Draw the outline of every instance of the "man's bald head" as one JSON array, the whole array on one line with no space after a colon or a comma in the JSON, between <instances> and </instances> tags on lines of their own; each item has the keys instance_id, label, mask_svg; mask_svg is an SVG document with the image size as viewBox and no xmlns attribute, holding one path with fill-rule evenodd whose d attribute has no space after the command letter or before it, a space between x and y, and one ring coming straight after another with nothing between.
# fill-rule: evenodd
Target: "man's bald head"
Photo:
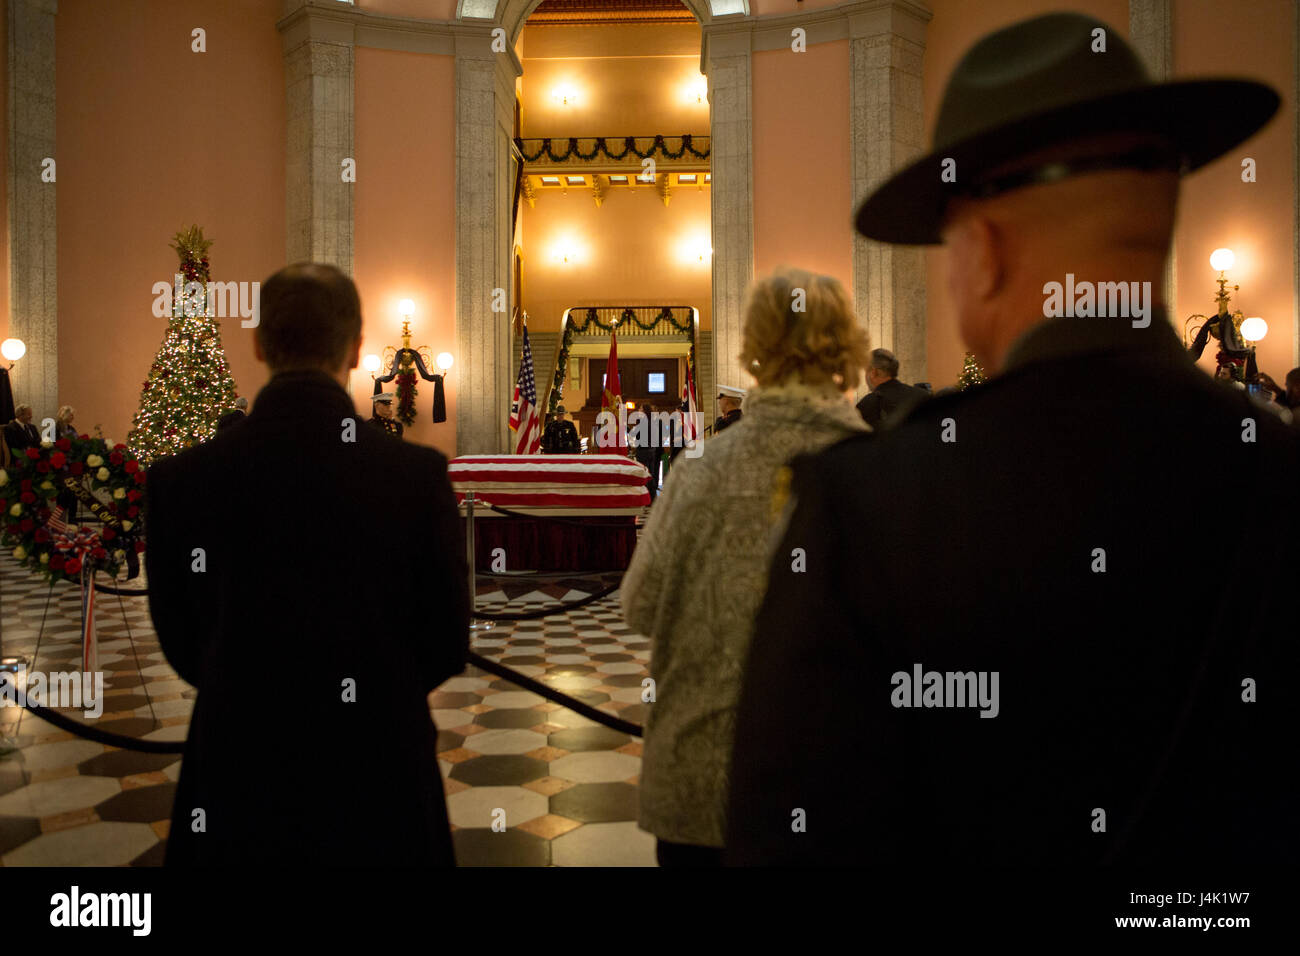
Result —
<instances>
[{"instance_id":1,"label":"man's bald head","mask_svg":"<svg viewBox=\"0 0 1300 956\"><path fill-rule=\"evenodd\" d=\"M1044 285L1072 274L1081 282L1149 281L1159 291L1172 234L1178 189L1178 173L1172 169L1102 169L1010 189L988 197L955 199L947 207L943 236L947 252L948 284L958 315L963 340L989 370L1000 370L1007 348L1024 332L1043 319ZM1121 134L1051 147L1017 160L1015 164L991 171L985 179L1013 181L1027 171L1050 169L1055 163L1078 164L1144 147L1160 148L1140 134Z\"/></svg>"}]
</instances>

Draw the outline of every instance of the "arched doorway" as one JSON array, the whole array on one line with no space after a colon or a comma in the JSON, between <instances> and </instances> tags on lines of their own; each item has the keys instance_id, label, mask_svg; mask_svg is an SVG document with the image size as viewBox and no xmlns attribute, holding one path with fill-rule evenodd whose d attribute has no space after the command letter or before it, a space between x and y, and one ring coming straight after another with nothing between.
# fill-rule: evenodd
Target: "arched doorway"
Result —
<instances>
[{"instance_id":1,"label":"arched doorway","mask_svg":"<svg viewBox=\"0 0 1300 956\"><path fill-rule=\"evenodd\" d=\"M469 48L457 50L457 332L459 353L466 357L457 412L459 453L496 452L508 447L504 410L513 384L511 357L514 351L509 317L487 312L482 306L496 289L506 288L512 306L519 301L512 277L515 185L518 177L513 150L515 84L524 69L514 51L525 22L543 0L459 0L458 18L483 24L485 46L497 39L497 56ZM747 0L680 0L702 27L699 70L708 76L709 138L715 156L721 144L726 163L710 162L710 334L697 358L699 398L707 414L714 383L741 379L735 356L739 351L739 305L752 274L752 192L750 166L749 50L710 43L707 27L718 17L749 12Z\"/></svg>"}]
</instances>

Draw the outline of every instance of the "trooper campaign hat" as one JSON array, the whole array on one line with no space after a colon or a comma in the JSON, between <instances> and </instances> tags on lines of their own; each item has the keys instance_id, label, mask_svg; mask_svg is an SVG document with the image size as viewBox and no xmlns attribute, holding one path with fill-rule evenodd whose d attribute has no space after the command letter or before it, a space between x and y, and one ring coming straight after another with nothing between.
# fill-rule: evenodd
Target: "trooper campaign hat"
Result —
<instances>
[{"instance_id":1,"label":"trooper campaign hat","mask_svg":"<svg viewBox=\"0 0 1300 956\"><path fill-rule=\"evenodd\" d=\"M856 213L856 229L868 238L900 244L939 244L946 202L959 196L985 196L1100 169L1122 168L1194 170L1217 158L1258 131L1277 112L1279 95L1265 84L1239 79L1204 79L1153 84L1136 53L1118 32L1099 20L1076 13L1053 13L1018 23L982 38L963 56L946 85L929 153L897 172L866 198ZM1048 147L1102 134L1147 133L1161 144L1075 162L1055 162L994 177L989 175Z\"/></svg>"}]
</instances>

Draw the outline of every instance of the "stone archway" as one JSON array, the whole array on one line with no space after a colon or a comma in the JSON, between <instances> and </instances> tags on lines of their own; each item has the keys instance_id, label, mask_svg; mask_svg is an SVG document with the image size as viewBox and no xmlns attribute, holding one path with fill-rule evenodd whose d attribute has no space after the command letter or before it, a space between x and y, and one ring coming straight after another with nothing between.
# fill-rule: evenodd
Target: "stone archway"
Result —
<instances>
[{"instance_id":1,"label":"stone archway","mask_svg":"<svg viewBox=\"0 0 1300 956\"><path fill-rule=\"evenodd\" d=\"M457 16L465 28L466 41L456 46L457 200L457 346L463 371L458 384L457 453L496 453L508 448L506 417L502 410L512 390L510 324L508 317L490 312L489 304L494 289L509 287L511 265L508 173L514 102L514 80L523 70L512 49L525 21L542 0L458 0ZM720 381L743 382L737 356L740 350L740 305L753 274L752 149L749 44L711 42L705 30L700 69L709 77L712 235L712 360L704 387ZM681 0L705 29L716 16L748 15L748 0ZM492 30L504 28L508 43L505 53L490 53ZM475 44L469 30L483 38Z\"/></svg>"}]
</instances>

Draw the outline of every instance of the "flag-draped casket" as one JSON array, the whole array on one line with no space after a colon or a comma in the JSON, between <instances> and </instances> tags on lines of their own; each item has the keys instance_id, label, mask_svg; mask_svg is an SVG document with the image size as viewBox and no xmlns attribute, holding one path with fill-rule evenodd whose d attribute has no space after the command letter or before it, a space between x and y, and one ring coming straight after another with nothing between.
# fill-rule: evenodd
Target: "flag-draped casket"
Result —
<instances>
[{"instance_id":1,"label":"flag-draped casket","mask_svg":"<svg viewBox=\"0 0 1300 956\"><path fill-rule=\"evenodd\" d=\"M635 516L649 501L647 469L639 463L621 455L499 455L455 457L447 470L458 501L463 501L467 492L474 491L475 499L516 513L505 517L479 504L476 508L476 562L481 571L492 570L494 550L504 548L505 570L581 571L626 568L635 544Z\"/></svg>"}]
</instances>

